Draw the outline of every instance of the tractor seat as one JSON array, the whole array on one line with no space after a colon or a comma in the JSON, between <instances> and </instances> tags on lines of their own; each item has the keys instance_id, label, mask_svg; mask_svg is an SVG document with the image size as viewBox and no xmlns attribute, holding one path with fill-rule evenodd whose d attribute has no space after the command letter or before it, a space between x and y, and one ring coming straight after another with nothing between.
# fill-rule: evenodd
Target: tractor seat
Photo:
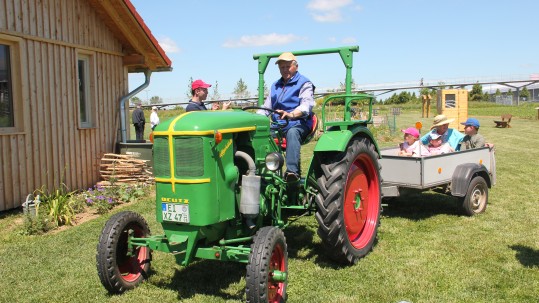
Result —
<instances>
[{"instance_id":1,"label":"tractor seat","mask_svg":"<svg viewBox=\"0 0 539 303\"><path fill-rule=\"evenodd\" d=\"M301 144L303 145L309 143L315 135L318 128L318 119L314 112L311 113L310 118L312 125L309 133L305 138ZM286 149L286 138L282 138L281 147L282 149ZM279 146L279 142L278 138L274 138L275 143Z\"/></svg>"}]
</instances>

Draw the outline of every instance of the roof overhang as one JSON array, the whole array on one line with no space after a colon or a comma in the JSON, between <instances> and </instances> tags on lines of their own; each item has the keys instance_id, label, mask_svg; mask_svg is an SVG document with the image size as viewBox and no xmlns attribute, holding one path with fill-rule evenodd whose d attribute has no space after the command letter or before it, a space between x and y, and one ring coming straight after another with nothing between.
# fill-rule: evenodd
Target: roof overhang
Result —
<instances>
[{"instance_id":1,"label":"roof overhang","mask_svg":"<svg viewBox=\"0 0 539 303\"><path fill-rule=\"evenodd\" d=\"M172 70L171 61L165 53L130 1L131 0L88 0L89 4L94 8L103 21L112 32L122 45L124 55L123 60L124 66L128 67L128 72L140 72L145 70L158 71L168 71Z\"/></svg>"}]
</instances>

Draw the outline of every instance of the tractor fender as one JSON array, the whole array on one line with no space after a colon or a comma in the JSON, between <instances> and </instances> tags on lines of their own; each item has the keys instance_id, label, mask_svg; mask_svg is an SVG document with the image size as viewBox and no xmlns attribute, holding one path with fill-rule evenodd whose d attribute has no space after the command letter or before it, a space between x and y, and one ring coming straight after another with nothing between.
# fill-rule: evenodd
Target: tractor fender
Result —
<instances>
[{"instance_id":1,"label":"tractor fender","mask_svg":"<svg viewBox=\"0 0 539 303\"><path fill-rule=\"evenodd\" d=\"M319 139L314 149L314 152L337 151L341 152L345 151L350 141L353 137L359 136L368 137L375 146L376 151L379 155L379 149L377 144L368 128L364 127L353 127L353 128L344 130L332 131L325 132Z\"/></svg>"},{"instance_id":2,"label":"tractor fender","mask_svg":"<svg viewBox=\"0 0 539 303\"><path fill-rule=\"evenodd\" d=\"M311 160L307 174L307 180L316 183L316 172L320 167L320 158L324 153L331 152L344 152L352 138L357 137L366 137L374 144L376 152L380 155L378 146L373 138L372 133L365 127L355 127L347 130L331 131L324 133L319 139L314 149L314 156ZM309 187L309 182L305 182L305 188Z\"/></svg>"},{"instance_id":3,"label":"tractor fender","mask_svg":"<svg viewBox=\"0 0 539 303\"><path fill-rule=\"evenodd\" d=\"M340 131L332 131L324 133L319 139L314 149L314 152L333 151L344 151L353 135L353 133L349 130L342 130Z\"/></svg>"},{"instance_id":4,"label":"tractor fender","mask_svg":"<svg viewBox=\"0 0 539 303\"><path fill-rule=\"evenodd\" d=\"M487 183L488 188L491 188L491 180L488 171L485 166L480 164L474 163L465 163L457 166L452 176L451 187L451 193L453 196L462 197L466 195L469 185L472 179L476 176L480 176L484 178Z\"/></svg>"}]
</instances>

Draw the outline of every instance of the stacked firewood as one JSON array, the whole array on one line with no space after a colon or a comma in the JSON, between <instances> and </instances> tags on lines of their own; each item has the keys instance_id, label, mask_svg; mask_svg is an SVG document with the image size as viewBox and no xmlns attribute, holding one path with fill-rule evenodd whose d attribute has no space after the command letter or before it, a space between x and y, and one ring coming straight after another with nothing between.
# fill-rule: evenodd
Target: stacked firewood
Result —
<instances>
[{"instance_id":1,"label":"stacked firewood","mask_svg":"<svg viewBox=\"0 0 539 303\"><path fill-rule=\"evenodd\" d=\"M100 173L103 181L98 182L98 185L105 186L109 186L114 183L129 184L142 184L140 183L150 184L154 183L154 178L148 168L147 164L148 160L142 160L130 155L106 153L101 160L100 169Z\"/></svg>"}]
</instances>

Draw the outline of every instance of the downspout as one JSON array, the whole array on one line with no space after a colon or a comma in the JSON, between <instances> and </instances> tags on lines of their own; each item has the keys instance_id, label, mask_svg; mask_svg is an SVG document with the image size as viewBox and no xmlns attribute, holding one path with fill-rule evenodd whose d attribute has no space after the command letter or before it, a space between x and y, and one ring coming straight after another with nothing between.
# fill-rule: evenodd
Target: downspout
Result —
<instances>
[{"instance_id":1,"label":"downspout","mask_svg":"<svg viewBox=\"0 0 539 303\"><path fill-rule=\"evenodd\" d=\"M121 98L120 101L120 116L121 122L120 120L121 128L121 141L122 143L126 143L127 139L127 133L126 129L127 121L126 123L125 103L132 97L150 85L150 79L152 72L152 71L148 69L147 68L144 72L145 76L145 82L134 90Z\"/></svg>"}]
</instances>

